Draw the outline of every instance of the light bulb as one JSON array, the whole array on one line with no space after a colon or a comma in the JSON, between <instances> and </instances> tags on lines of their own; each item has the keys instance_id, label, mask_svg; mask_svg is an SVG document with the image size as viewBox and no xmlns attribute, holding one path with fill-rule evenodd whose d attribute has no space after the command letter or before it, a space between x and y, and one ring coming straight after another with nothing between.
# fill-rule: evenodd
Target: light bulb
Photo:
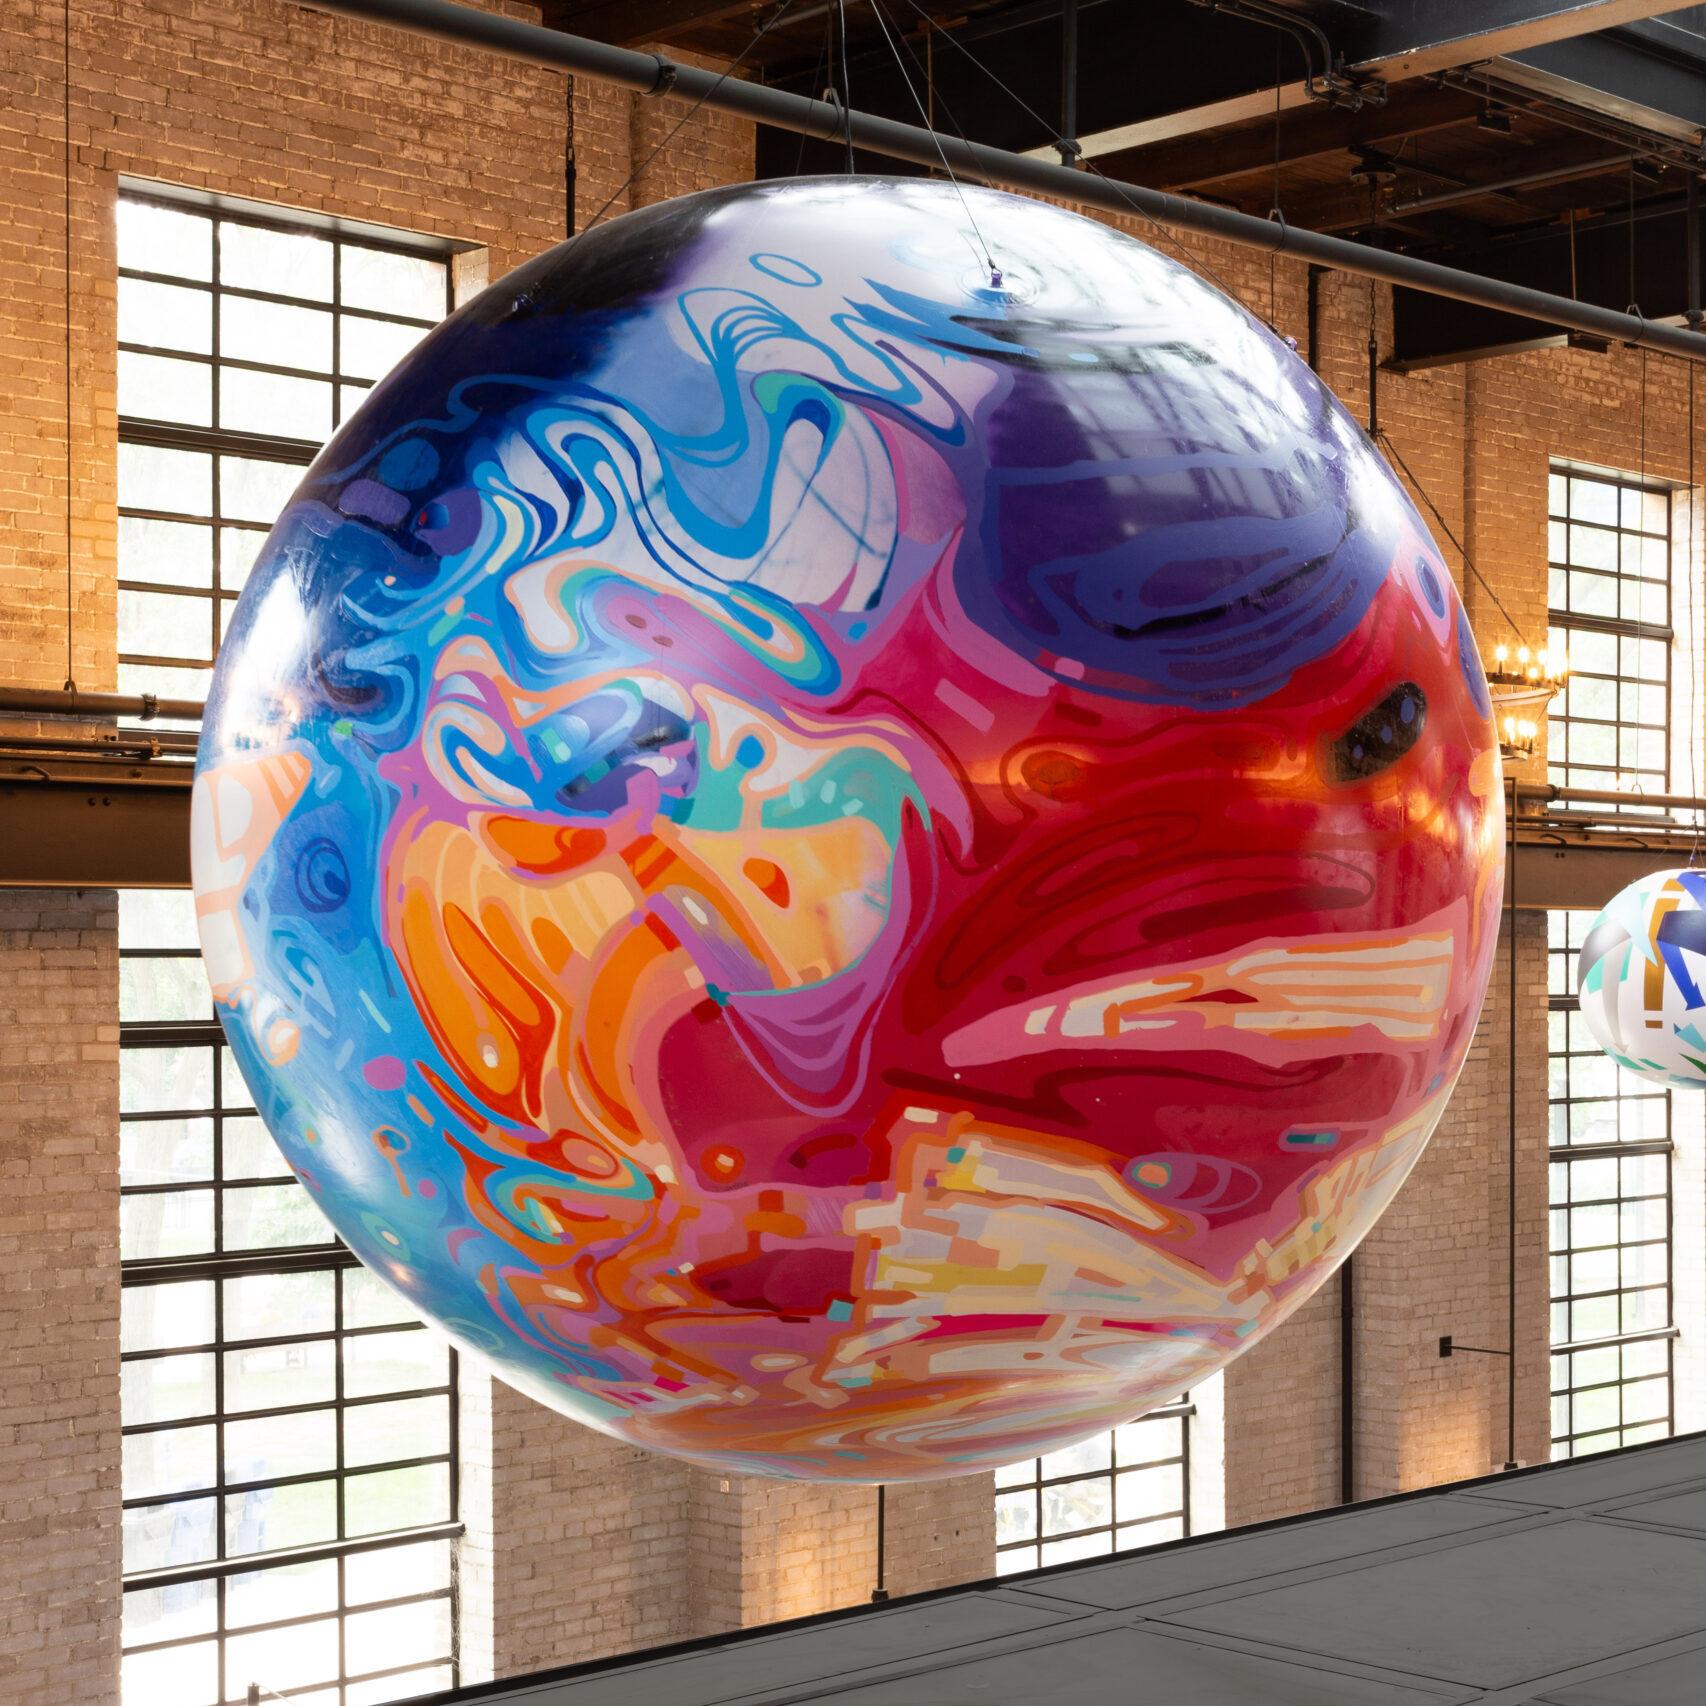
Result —
<instances>
[{"instance_id":1,"label":"light bulb","mask_svg":"<svg viewBox=\"0 0 1706 1706\"><path fill-rule=\"evenodd\" d=\"M1496 664L1502 667L1507 661L1509 656L1509 649L1506 645L1501 643L1495 647L1494 656Z\"/></svg>"},{"instance_id":2,"label":"light bulb","mask_svg":"<svg viewBox=\"0 0 1706 1706\"><path fill-rule=\"evenodd\" d=\"M1517 654L1517 662L1521 665L1525 665L1529 662L1530 654L1529 649L1526 645L1519 647Z\"/></svg>"}]
</instances>

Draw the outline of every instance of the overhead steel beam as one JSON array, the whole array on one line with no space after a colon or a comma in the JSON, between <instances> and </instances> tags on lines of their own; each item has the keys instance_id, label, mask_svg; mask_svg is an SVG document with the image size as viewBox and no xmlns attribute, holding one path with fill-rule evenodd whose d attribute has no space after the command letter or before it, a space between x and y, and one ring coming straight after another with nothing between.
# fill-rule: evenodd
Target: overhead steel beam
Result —
<instances>
[{"instance_id":1,"label":"overhead steel beam","mask_svg":"<svg viewBox=\"0 0 1706 1706\"><path fill-rule=\"evenodd\" d=\"M1631 31L1614 31L1545 45L1497 57L1491 69L1502 80L1541 96L1613 118L1624 124L1698 145L1706 128L1706 78L1699 63L1659 49L1646 38Z\"/></svg>"},{"instance_id":2,"label":"overhead steel beam","mask_svg":"<svg viewBox=\"0 0 1706 1706\"><path fill-rule=\"evenodd\" d=\"M1333 20L1329 33L1349 77L1389 85L1539 48L1595 31L1650 18L1675 9L1670 0L1366 0L1358 9ZM1230 61L1225 92L1212 99L1087 135L1080 140L1088 157L1162 143L1249 120L1268 118L1311 105L1311 95L1303 80L1285 80L1276 91L1271 79L1241 80L1237 61Z\"/></svg>"},{"instance_id":3,"label":"overhead steel beam","mask_svg":"<svg viewBox=\"0 0 1706 1706\"><path fill-rule=\"evenodd\" d=\"M1485 97L1470 91L1425 83L1396 89L1386 105L1349 113L1319 105L1282 123L1277 141L1281 164L1287 166L1452 128L1472 120L1486 105ZM1264 120L1216 135L1198 135L1158 145L1101 155L1099 165L1111 174L1170 190L1208 185L1255 172L1271 172L1275 163L1276 141L1271 111Z\"/></svg>"},{"instance_id":4,"label":"overhead steel beam","mask_svg":"<svg viewBox=\"0 0 1706 1706\"><path fill-rule=\"evenodd\" d=\"M380 23L655 94L666 90L709 107L824 140L850 135L858 147L930 168L944 161L962 175L985 183L1036 192L1210 236L1270 254L1278 254L1692 360L1706 359L1706 338L1687 330L1653 325L1643 319L1292 226L997 149L870 114L842 111L829 103L554 31L508 17L436 0L302 0L310 9Z\"/></svg>"},{"instance_id":5,"label":"overhead steel beam","mask_svg":"<svg viewBox=\"0 0 1706 1706\"><path fill-rule=\"evenodd\" d=\"M188 887L190 880L189 838L191 769L188 764L143 763L132 765L44 757L40 760L0 759L0 888Z\"/></svg>"}]
</instances>

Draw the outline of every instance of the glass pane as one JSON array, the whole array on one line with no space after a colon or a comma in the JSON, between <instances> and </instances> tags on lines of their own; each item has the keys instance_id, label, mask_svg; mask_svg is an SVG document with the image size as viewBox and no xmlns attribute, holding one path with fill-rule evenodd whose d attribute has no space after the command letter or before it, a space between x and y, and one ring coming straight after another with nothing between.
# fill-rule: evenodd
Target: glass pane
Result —
<instances>
[{"instance_id":1,"label":"glass pane","mask_svg":"<svg viewBox=\"0 0 1706 1706\"><path fill-rule=\"evenodd\" d=\"M117 308L118 336L121 342L205 354L212 353L211 296L206 290L120 277Z\"/></svg>"},{"instance_id":2,"label":"glass pane","mask_svg":"<svg viewBox=\"0 0 1706 1706\"><path fill-rule=\"evenodd\" d=\"M152 1652L124 1654L121 1663L122 1706L215 1706L219 1696L217 1642L209 1640Z\"/></svg>"},{"instance_id":3,"label":"glass pane","mask_svg":"<svg viewBox=\"0 0 1706 1706\"><path fill-rule=\"evenodd\" d=\"M220 306L221 358L330 373L333 355L332 314L328 311L256 300L238 296L225 296Z\"/></svg>"},{"instance_id":4,"label":"glass pane","mask_svg":"<svg viewBox=\"0 0 1706 1706\"><path fill-rule=\"evenodd\" d=\"M388 252L345 243L341 252L340 299L344 305L430 321L441 319L447 310L447 266L437 259Z\"/></svg>"},{"instance_id":5,"label":"glass pane","mask_svg":"<svg viewBox=\"0 0 1706 1706\"><path fill-rule=\"evenodd\" d=\"M217 1624L217 1601L214 1581L202 1580L155 1588L133 1589L123 1595L122 1638L126 1646L178 1639L188 1636L214 1632Z\"/></svg>"},{"instance_id":6,"label":"glass pane","mask_svg":"<svg viewBox=\"0 0 1706 1706\"><path fill-rule=\"evenodd\" d=\"M998 1544L1036 1538L1036 1500L1032 1491L1026 1490L998 1494L996 1500L996 1539Z\"/></svg>"},{"instance_id":7,"label":"glass pane","mask_svg":"<svg viewBox=\"0 0 1706 1706\"><path fill-rule=\"evenodd\" d=\"M1112 1436L1108 1433L1099 1433L1086 1440L1046 1455L1038 1460L1040 1479L1049 1479L1060 1476L1083 1473L1109 1467L1112 1460Z\"/></svg>"},{"instance_id":8,"label":"glass pane","mask_svg":"<svg viewBox=\"0 0 1706 1706\"><path fill-rule=\"evenodd\" d=\"M212 369L207 364L174 358L147 355L121 350L117 355L118 385L118 407L121 415L135 419L203 426L212 424Z\"/></svg>"},{"instance_id":9,"label":"glass pane","mask_svg":"<svg viewBox=\"0 0 1706 1706\"><path fill-rule=\"evenodd\" d=\"M242 1340L331 1331L334 1325L334 1272L317 1272L244 1276L224 1281L224 1329L228 1340Z\"/></svg>"},{"instance_id":10,"label":"glass pane","mask_svg":"<svg viewBox=\"0 0 1706 1706\"><path fill-rule=\"evenodd\" d=\"M351 1328L413 1322L419 1319L418 1313L400 1294L365 1268L345 1269L342 1274L344 1293L344 1326Z\"/></svg>"},{"instance_id":11,"label":"glass pane","mask_svg":"<svg viewBox=\"0 0 1706 1706\"><path fill-rule=\"evenodd\" d=\"M237 1574L226 1579L226 1626L232 1628L332 1611L338 1606L337 1561L330 1558Z\"/></svg>"},{"instance_id":12,"label":"glass pane","mask_svg":"<svg viewBox=\"0 0 1706 1706\"><path fill-rule=\"evenodd\" d=\"M283 1177L289 1173L289 1165L259 1118L251 1115L227 1116L223 1126L223 1177L229 1180Z\"/></svg>"},{"instance_id":13,"label":"glass pane","mask_svg":"<svg viewBox=\"0 0 1706 1706\"><path fill-rule=\"evenodd\" d=\"M299 464L224 455L220 459L220 508L224 519L259 522L271 526L303 478L305 467Z\"/></svg>"},{"instance_id":14,"label":"glass pane","mask_svg":"<svg viewBox=\"0 0 1706 1706\"><path fill-rule=\"evenodd\" d=\"M199 956L173 959L120 959L120 1022L180 1022L211 1019L213 1010L207 981Z\"/></svg>"},{"instance_id":15,"label":"glass pane","mask_svg":"<svg viewBox=\"0 0 1706 1706\"><path fill-rule=\"evenodd\" d=\"M1046 1542L1040 1548L1041 1562L1044 1567L1112 1554L1112 1533L1105 1532Z\"/></svg>"},{"instance_id":16,"label":"glass pane","mask_svg":"<svg viewBox=\"0 0 1706 1706\"><path fill-rule=\"evenodd\" d=\"M224 1354L225 1408L230 1412L332 1401L335 1394L333 1347L328 1339L303 1344L252 1348Z\"/></svg>"},{"instance_id":17,"label":"glass pane","mask_svg":"<svg viewBox=\"0 0 1706 1706\"><path fill-rule=\"evenodd\" d=\"M345 1394L352 1397L438 1386L447 1382L448 1365L445 1342L424 1330L414 1329L353 1337L344 1341Z\"/></svg>"},{"instance_id":18,"label":"glass pane","mask_svg":"<svg viewBox=\"0 0 1706 1706\"><path fill-rule=\"evenodd\" d=\"M203 281L212 278L212 221L202 214L162 207L121 197L116 210L118 264L123 268Z\"/></svg>"},{"instance_id":19,"label":"glass pane","mask_svg":"<svg viewBox=\"0 0 1706 1706\"><path fill-rule=\"evenodd\" d=\"M229 286L260 290L270 294L326 301L331 298L333 245L329 240L299 232L281 232L222 220L219 233L221 282Z\"/></svg>"},{"instance_id":20,"label":"glass pane","mask_svg":"<svg viewBox=\"0 0 1706 1706\"><path fill-rule=\"evenodd\" d=\"M334 1411L328 1410L228 1422L224 1430L225 1480L229 1485L337 1470L337 1431Z\"/></svg>"},{"instance_id":21,"label":"glass pane","mask_svg":"<svg viewBox=\"0 0 1706 1706\"><path fill-rule=\"evenodd\" d=\"M244 586L267 536L265 531L252 528L225 527L220 530L220 552L219 577L221 586L228 590L239 590Z\"/></svg>"},{"instance_id":22,"label":"glass pane","mask_svg":"<svg viewBox=\"0 0 1706 1706\"><path fill-rule=\"evenodd\" d=\"M123 1568L129 1574L206 1562L216 1556L216 1500L208 1498L126 1510L123 1514Z\"/></svg>"},{"instance_id":23,"label":"glass pane","mask_svg":"<svg viewBox=\"0 0 1706 1706\"><path fill-rule=\"evenodd\" d=\"M1112 1488L1108 1477L1099 1476L1042 1488L1042 1515L1044 1536L1059 1535L1108 1523L1112 1518Z\"/></svg>"},{"instance_id":24,"label":"glass pane","mask_svg":"<svg viewBox=\"0 0 1706 1706\"><path fill-rule=\"evenodd\" d=\"M212 659L212 624L206 599L187 594L145 592L121 588L118 593L118 643L121 651L133 655L156 656L184 663Z\"/></svg>"},{"instance_id":25,"label":"glass pane","mask_svg":"<svg viewBox=\"0 0 1706 1706\"><path fill-rule=\"evenodd\" d=\"M207 527L143 517L121 516L119 520L119 576L124 579L203 589L212 585L212 531Z\"/></svg>"},{"instance_id":26,"label":"glass pane","mask_svg":"<svg viewBox=\"0 0 1706 1706\"><path fill-rule=\"evenodd\" d=\"M209 1181L213 1174L213 1123L207 1119L177 1119L173 1120L127 1120L120 1124L120 1181L123 1186Z\"/></svg>"},{"instance_id":27,"label":"glass pane","mask_svg":"<svg viewBox=\"0 0 1706 1706\"><path fill-rule=\"evenodd\" d=\"M364 1682L352 1683L345 1691L343 1706L382 1706L386 1703L410 1699L436 1691L449 1689L452 1685L452 1674L448 1664L409 1671L397 1675Z\"/></svg>"},{"instance_id":28,"label":"glass pane","mask_svg":"<svg viewBox=\"0 0 1706 1706\"><path fill-rule=\"evenodd\" d=\"M121 1296L121 1350L128 1352L210 1343L214 1337L214 1302L212 1282L198 1280L158 1285L133 1285L124 1287ZM124 1402L128 1416L130 1401L128 1395ZM133 1420L158 1419L135 1416Z\"/></svg>"},{"instance_id":29,"label":"glass pane","mask_svg":"<svg viewBox=\"0 0 1706 1706\"><path fill-rule=\"evenodd\" d=\"M122 1053L120 1063L120 1112L135 1112L202 1109L212 1104L212 1053L207 1047L127 1049Z\"/></svg>"},{"instance_id":30,"label":"glass pane","mask_svg":"<svg viewBox=\"0 0 1706 1706\"><path fill-rule=\"evenodd\" d=\"M118 448L118 504L125 508L173 512L196 516L208 515L212 506L212 458L208 454L121 442Z\"/></svg>"},{"instance_id":31,"label":"glass pane","mask_svg":"<svg viewBox=\"0 0 1706 1706\"><path fill-rule=\"evenodd\" d=\"M223 1235L226 1250L236 1250L326 1245L335 1241L336 1234L303 1185L295 1182L285 1185L230 1187L223 1194Z\"/></svg>"},{"instance_id":32,"label":"glass pane","mask_svg":"<svg viewBox=\"0 0 1706 1706\"><path fill-rule=\"evenodd\" d=\"M1152 1418L1122 1427L1116 1431L1116 1460L1120 1465L1151 1463L1180 1456L1183 1446L1183 1418Z\"/></svg>"},{"instance_id":33,"label":"glass pane","mask_svg":"<svg viewBox=\"0 0 1706 1706\"><path fill-rule=\"evenodd\" d=\"M330 1479L275 1487L260 1487L224 1498L227 1554L240 1556L258 1552L322 1544L336 1539L336 1483Z\"/></svg>"},{"instance_id":34,"label":"glass pane","mask_svg":"<svg viewBox=\"0 0 1706 1706\"><path fill-rule=\"evenodd\" d=\"M1573 518L1608 525L1615 525L1618 515L1617 490L1615 486L1588 478L1573 478L1570 483L1570 512Z\"/></svg>"},{"instance_id":35,"label":"glass pane","mask_svg":"<svg viewBox=\"0 0 1706 1706\"><path fill-rule=\"evenodd\" d=\"M346 1661L349 1674L356 1675L401 1667L419 1659L447 1657L451 1649L449 1599L432 1600L353 1614L346 1619Z\"/></svg>"},{"instance_id":36,"label":"glass pane","mask_svg":"<svg viewBox=\"0 0 1706 1706\"><path fill-rule=\"evenodd\" d=\"M345 1485L346 1530L351 1537L386 1532L450 1520L449 1470L447 1464L432 1464L403 1469L386 1470L348 1476Z\"/></svg>"},{"instance_id":37,"label":"glass pane","mask_svg":"<svg viewBox=\"0 0 1706 1706\"><path fill-rule=\"evenodd\" d=\"M141 1425L214 1414L216 1405L213 1353L209 1352L147 1358L121 1363L121 1413L126 1424ZM130 1290L178 1290L174 1287L127 1288L127 1303ZM187 1323L188 1332L202 1328L203 1322ZM207 1339L211 1339L211 1322L205 1323Z\"/></svg>"},{"instance_id":38,"label":"glass pane","mask_svg":"<svg viewBox=\"0 0 1706 1706\"><path fill-rule=\"evenodd\" d=\"M212 1487L216 1481L216 1428L211 1424L124 1435L122 1458L122 1485L126 1499L159 1497Z\"/></svg>"},{"instance_id":39,"label":"glass pane","mask_svg":"<svg viewBox=\"0 0 1706 1706\"><path fill-rule=\"evenodd\" d=\"M228 1637L226 1649L227 1689L238 1698L250 1683L260 1683L267 1690L282 1691L338 1679L338 1627L336 1618L323 1618L282 1628Z\"/></svg>"},{"instance_id":40,"label":"glass pane","mask_svg":"<svg viewBox=\"0 0 1706 1706\"><path fill-rule=\"evenodd\" d=\"M426 335L428 328L404 325L349 316L342 319L340 331L340 370L347 375L375 380L382 378Z\"/></svg>"},{"instance_id":41,"label":"glass pane","mask_svg":"<svg viewBox=\"0 0 1706 1706\"><path fill-rule=\"evenodd\" d=\"M1182 1511L1184 1503L1184 1476L1178 1465L1130 1470L1119 1475L1116 1484L1116 1515L1121 1522L1137 1521Z\"/></svg>"},{"instance_id":42,"label":"glass pane","mask_svg":"<svg viewBox=\"0 0 1706 1706\"><path fill-rule=\"evenodd\" d=\"M237 368L220 369L220 421L223 428L318 442L330 435L333 425L331 385L325 382Z\"/></svg>"},{"instance_id":43,"label":"glass pane","mask_svg":"<svg viewBox=\"0 0 1706 1706\"><path fill-rule=\"evenodd\" d=\"M179 1257L208 1253L213 1249L213 1191L204 1189L124 1195L120 1203L121 1259L127 1261Z\"/></svg>"},{"instance_id":44,"label":"glass pane","mask_svg":"<svg viewBox=\"0 0 1706 1706\"><path fill-rule=\"evenodd\" d=\"M361 1404L350 1407L345 1414L345 1462L353 1467L434 1455L449 1450L448 1400L439 1396L377 1404Z\"/></svg>"},{"instance_id":45,"label":"glass pane","mask_svg":"<svg viewBox=\"0 0 1706 1706\"><path fill-rule=\"evenodd\" d=\"M120 945L123 950L150 949L194 949L197 941L193 893L188 890L120 890L118 896Z\"/></svg>"},{"instance_id":46,"label":"glass pane","mask_svg":"<svg viewBox=\"0 0 1706 1706\"><path fill-rule=\"evenodd\" d=\"M345 1603L354 1605L424 1593L449 1587L451 1566L450 1541L438 1540L377 1548L371 1551L351 1553L345 1560Z\"/></svg>"}]
</instances>

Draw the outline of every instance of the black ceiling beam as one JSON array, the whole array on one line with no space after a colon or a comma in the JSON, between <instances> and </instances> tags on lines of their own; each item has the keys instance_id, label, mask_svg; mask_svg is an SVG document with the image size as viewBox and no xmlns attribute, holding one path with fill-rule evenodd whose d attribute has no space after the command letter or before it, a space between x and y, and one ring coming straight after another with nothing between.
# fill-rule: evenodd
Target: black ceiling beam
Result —
<instances>
[{"instance_id":1,"label":"black ceiling beam","mask_svg":"<svg viewBox=\"0 0 1706 1706\"><path fill-rule=\"evenodd\" d=\"M1680 323L1687 309L1686 203L1681 196L1668 196L1636 207L1632 289L1630 227L1626 213L1577 224L1573 237L1567 224L1532 230L1518 243L1495 241L1472 253L1476 268L1516 286L1568 296L1574 291L1582 302L1625 309L1633 299L1648 322ZM1398 370L1430 366L1568 339L1564 324L1539 325L1535 320L1457 301L1448 301L1401 288L1394 292L1394 347L1391 365Z\"/></svg>"},{"instance_id":2,"label":"black ceiling beam","mask_svg":"<svg viewBox=\"0 0 1706 1706\"><path fill-rule=\"evenodd\" d=\"M1691 56L1664 50L1653 37L1631 30L1615 30L1571 40L1555 42L1500 57L1493 69L1504 81L1646 130L1652 130L1697 144L1706 128L1706 65Z\"/></svg>"},{"instance_id":3,"label":"black ceiling beam","mask_svg":"<svg viewBox=\"0 0 1706 1706\"><path fill-rule=\"evenodd\" d=\"M1484 97L1469 91L1422 82L1396 87L1386 105L1353 112L1318 105L1286 116L1278 129L1281 168L1369 146L1393 145L1408 138L1455 127L1474 119L1486 104ZM1271 113L1266 120L1217 134L1189 138L1108 154L1097 162L1104 171L1163 188L1194 188L1257 172L1272 172L1277 143Z\"/></svg>"},{"instance_id":4,"label":"black ceiling beam","mask_svg":"<svg viewBox=\"0 0 1706 1706\"><path fill-rule=\"evenodd\" d=\"M1350 79L1388 85L1514 54L1596 30L1649 18L1675 8L1672 0L1366 0L1365 4L1325 12L1327 34ZM1219 26L1207 66L1185 61L1168 46L1180 0L1167 20L1147 8L1140 25L1145 62L1158 59L1167 66L1167 77L1154 80L1162 99L1149 110L1134 98L1131 116L1104 131L1086 130L1085 153L1099 155L1158 143L1249 120L1272 119L1277 104L1282 113L1313 104L1298 70L1299 58L1288 42L1281 83L1276 91L1271 43L1252 61L1232 35L1234 0L1224 0L1223 10L1204 13ZM1191 9L1202 9L1198 0L1184 0Z\"/></svg>"}]
</instances>

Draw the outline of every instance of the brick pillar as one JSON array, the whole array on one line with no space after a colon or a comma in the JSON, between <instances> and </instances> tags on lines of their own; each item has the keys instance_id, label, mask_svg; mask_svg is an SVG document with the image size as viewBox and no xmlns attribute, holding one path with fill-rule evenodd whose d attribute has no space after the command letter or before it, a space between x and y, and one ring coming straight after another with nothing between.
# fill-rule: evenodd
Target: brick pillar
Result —
<instances>
[{"instance_id":1,"label":"brick pillar","mask_svg":"<svg viewBox=\"0 0 1706 1706\"><path fill-rule=\"evenodd\" d=\"M118 1010L115 896L110 891L0 891L0 1372L0 1699L30 1706L111 1706L117 1699L121 1566L119 1397Z\"/></svg>"},{"instance_id":2,"label":"brick pillar","mask_svg":"<svg viewBox=\"0 0 1706 1706\"><path fill-rule=\"evenodd\" d=\"M689 1601L691 1483L698 1471L619 1443L554 1413L464 1362L460 1409L461 1495L466 1534L461 1544L459 1573L464 1681L473 1682L655 1646L705 1631L694 1621Z\"/></svg>"}]
</instances>

